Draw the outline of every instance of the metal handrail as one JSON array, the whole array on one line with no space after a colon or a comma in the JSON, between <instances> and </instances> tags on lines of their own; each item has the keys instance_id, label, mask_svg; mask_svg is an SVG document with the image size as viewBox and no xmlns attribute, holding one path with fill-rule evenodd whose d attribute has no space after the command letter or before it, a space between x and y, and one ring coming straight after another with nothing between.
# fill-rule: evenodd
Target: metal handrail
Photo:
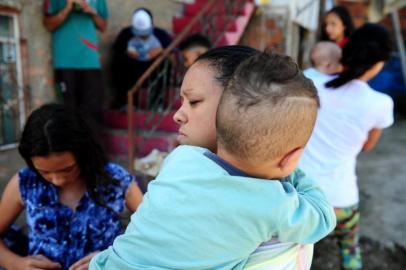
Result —
<instances>
[{"instance_id":1,"label":"metal handrail","mask_svg":"<svg viewBox=\"0 0 406 270\"><path fill-rule=\"evenodd\" d=\"M144 83L166 58L168 58L173 49L184 39L189 32L209 9L212 7L216 0L209 0L198 13L183 30L167 48L163 52L151 65L143 74L137 81L132 88L128 91L127 98L128 103L127 104L128 128L128 170L134 175L133 159L134 161L134 142L133 113L133 106L134 96L141 88Z\"/></svg>"}]
</instances>

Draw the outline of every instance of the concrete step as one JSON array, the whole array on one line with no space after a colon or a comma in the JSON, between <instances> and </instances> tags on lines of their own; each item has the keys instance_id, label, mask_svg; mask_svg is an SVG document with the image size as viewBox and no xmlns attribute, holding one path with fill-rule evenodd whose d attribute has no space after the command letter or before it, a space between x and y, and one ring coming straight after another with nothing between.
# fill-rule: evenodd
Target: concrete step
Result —
<instances>
[{"instance_id":1,"label":"concrete step","mask_svg":"<svg viewBox=\"0 0 406 270\"><path fill-rule=\"evenodd\" d=\"M133 125L136 129L147 130L151 130L157 124L157 131L170 132L177 132L179 125L174 122L173 118L175 111L171 111L167 113L146 111L134 111ZM128 120L126 111L117 111L112 110L104 112L104 122L105 126L111 129L128 129ZM155 114L155 116L152 115Z\"/></svg>"},{"instance_id":2,"label":"concrete step","mask_svg":"<svg viewBox=\"0 0 406 270\"><path fill-rule=\"evenodd\" d=\"M236 20L235 19L236 29L235 31L230 31L226 32L223 38L219 43L218 46L234 45L238 43L241 38L248 23L255 10L255 7L253 3L249 2L247 2L243 10L243 11L242 15L238 16Z\"/></svg>"},{"instance_id":3,"label":"concrete step","mask_svg":"<svg viewBox=\"0 0 406 270\"><path fill-rule=\"evenodd\" d=\"M237 25L235 21L230 22L227 26L226 23L225 18L223 13L217 15L214 19L215 21L215 27L217 28L212 30L218 30L218 32L222 32L224 28L227 28L227 31L236 31L237 29ZM194 16L190 16L186 15L187 16L178 17L174 17L172 21L173 27L173 31L176 35L177 34L181 33L186 26L189 25L190 21L194 18ZM202 27L201 22L197 22L190 32L200 32L202 31Z\"/></svg>"},{"instance_id":4,"label":"concrete step","mask_svg":"<svg viewBox=\"0 0 406 270\"><path fill-rule=\"evenodd\" d=\"M170 132L154 132L151 134L139 133L134 137L135 152L138 157L143 157L150 153L153 149L157 149L161 151L165 151L169 152L175 147L176 143L176 133ZM126 130L111 129L105 131L103 135L103 140L105 147L105 149L110 156L120 156L124 159L128 152L128 135Z\"/></svg>"},{"instance_id":5,"label":"concrete step","mask_svg":"<svg viewBox=\"0 0 406 270\"><path fill-rule=\"evenodd\" d=\"M163 97L163 106L166 108L173 110L177 110L181 105L181 103L178 92L175 88L171 88L169 89L165 89L165 93ZM139 91L134 97L134 105L140 110L147 110L148 108L148 101L150 94L147 88L143 88L139 90ZM170 108L168 107L171 106Z\"/></svg>"},{"instance_id":6,"label":"concrete step","mask_svg":"<svg viewBox=\"0 0 406 270\"><path fill-rule=\"evenodd\" d=\"M222 37L216 44L218 46L234 45L238 43L255 9L254 5L251 1L247 1L247 2L243 8L236 13L240 14L230 23L226 27L224 17L225 11L221 9L221 4L216 10L216 29L218 29L218 34L222 33L223 29L227 27L225 34ZM173 21L173 30L175 34L179 34L190 22L197 13L192 13L197 10L191 11L185 11L184 16L180 17L174 17L172 23ZM197 22L190 32L202 32L202 26L200 22ZM196 3L192 4L193 8L198 7L203 4L197 0ZM212 36L218 36L215 32Z\"/></svg>"}]
</instances>

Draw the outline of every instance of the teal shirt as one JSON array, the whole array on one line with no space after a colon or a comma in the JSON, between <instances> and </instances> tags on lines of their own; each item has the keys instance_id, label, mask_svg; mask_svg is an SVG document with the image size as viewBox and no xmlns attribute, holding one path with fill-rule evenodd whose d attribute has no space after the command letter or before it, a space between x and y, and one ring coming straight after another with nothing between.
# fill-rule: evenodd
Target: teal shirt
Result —
<instances>
[{"instance_id":1,"label":"teal shirt","mask_svg":"<svg viewBox=\"0 0 406 270\"><path fill-rule=\"evenodd\" d=\"M100 62L98 48L98 40L96 27L94 22L90 15L84 13L73 9L64 22L56 29L52 33L52 47L53 67L56 69L100 69ZM66 0L45 0L45 14L51 16L59 13L66 5ZM98 15L105 19L108 17L108 9L105 0L88 0L89 4L96 10Z\"/></svg>"},{"instance_id":2,"label":"teal shirt","mask_svg":"<svg viewBox=\"0 0 406 270\"><path fill-rule=\"evenodd\" d=\"M143 202L137 211L132 215L131 222L124 235L117 237L112 246L98 255L91 261L90 270L148 269L242 269L251 253L262 243L276 236L281 242L315 243L332 231L335 225L334 211L317 185L300 171L296 171L284 181L259 179L247 177L232 176L215 162L204 155L205 149L191 146L180 146L167 157L156 180L151 182Z\"/></svg>"}]
</instances>

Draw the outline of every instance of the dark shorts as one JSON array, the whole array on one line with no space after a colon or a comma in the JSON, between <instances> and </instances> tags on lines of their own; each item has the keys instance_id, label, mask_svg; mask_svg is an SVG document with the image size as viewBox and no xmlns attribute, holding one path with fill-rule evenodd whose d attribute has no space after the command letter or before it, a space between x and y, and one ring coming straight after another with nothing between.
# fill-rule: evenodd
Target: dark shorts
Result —
<instances>
[{"instance_id":1,"label":"dark shorts","mask_svg":"<svg viewBox=\"0 0 406 270\"><path fill-rule=\"evenodd\" d=\"M89 114L92 118L98 122L101 122L102 116L103 103L104 99L103 98L104 92L101 71L98 69L55 69L55 78L58 95L63 99L64 104L72 108L81 110Z\"/></svg>"}]
</instances>

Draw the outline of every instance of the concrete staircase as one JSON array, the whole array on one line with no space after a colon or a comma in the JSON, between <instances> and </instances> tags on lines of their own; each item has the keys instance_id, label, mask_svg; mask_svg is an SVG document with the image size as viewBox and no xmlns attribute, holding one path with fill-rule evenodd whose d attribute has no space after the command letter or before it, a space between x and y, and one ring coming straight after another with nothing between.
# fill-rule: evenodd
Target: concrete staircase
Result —
<instances>
[{"instance_id":1,"label":"concrete staircase","mask_svg":"<svg viewBox=\"0 0 406 270\"><path fill-rule=\"evenodd\" d=\"M201 33L212 37L212 42L218 46L234 45L238 43L254 10L254 4L249 0L240 2L245 2L239 10L232 11L237 15L231 22L227 23L224 15L226 12L227 7L224 1L216 1L213 8L213 19L215 20L216 28L209 34L202 31L204 27L199 22L192 28L191 32L201 32ZM184 14L180 17L174 17L172 21L174 35L179 34L190 22L202 8L207 1L205 0L196 0L194 4L184 4ZM216 40L216 36L220 36L220 39ZM224 35L221 34L225 29ZM207 32L210 29L206 29Z\"/></svg>"}]
</instances>

